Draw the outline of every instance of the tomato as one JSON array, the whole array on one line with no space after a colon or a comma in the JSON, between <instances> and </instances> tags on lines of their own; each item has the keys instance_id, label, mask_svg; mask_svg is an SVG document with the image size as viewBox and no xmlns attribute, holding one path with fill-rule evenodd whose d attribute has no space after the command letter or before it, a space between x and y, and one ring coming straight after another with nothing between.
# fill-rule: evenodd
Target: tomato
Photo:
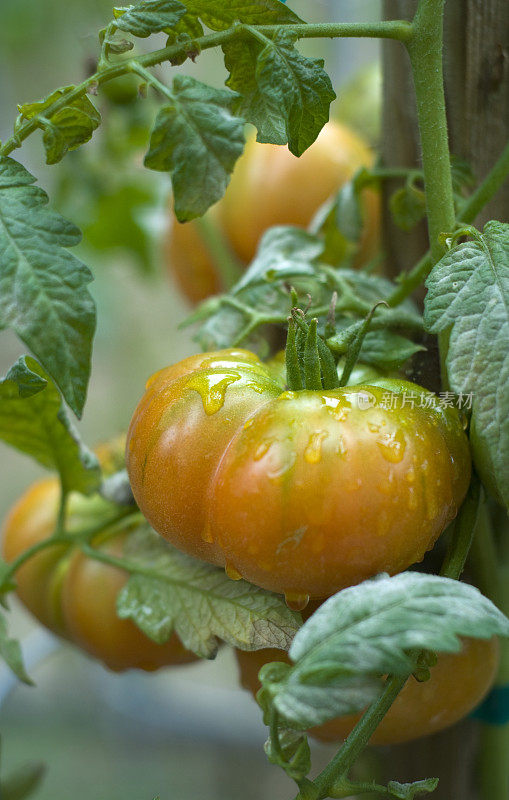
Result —
<instances>
[{"instance_id":1,"label":"tomato","mask_svg":"<svg viewBox=\"0 0 509 800\"><path fill-rule=\"evenodd\" d=\"M307 596L324 597L383 571L395 574L421 559L456 513L469 485L470 463L468 443L456 410L442 408L436 397L410 382L381 378L362 385L327 391L284 391L279 372L247 351L234 350L196 355L157 373L149 382L131 422L127 439L126 463L136 502L153 527L182 551L226 567L231 577L242 577L269 590L284 592L292 603L302 603ZM405 398L413 396L427 401L412 408Z\"/></svg>"},{"instance_id":2,"label":"tomato","mask_svg":"<svg viewBox=\"0 0 509 800\"><path fill-rule=\"evenodd\" d=\"M117 568L85 557L77 547L66 543L45 549L26 562L16 574L18 597L40 622L54 632L76 644L115 671L131 668L152 670L168 664L178 664L194 660L195 656L185 649L175 634L164 645L158 645L143 634L132 621L118 618L116 611L116 596L128 578L128 574ZM3 556L9 563L31 546L51 535L55 527L59 502L59 483L54 477L36 483L21 497L6 519L3 532ZM104 522L107 526L99 541L93 540L93 544L116 556L121 555L124 542L132 523L127 522L108 529L106 522L118 514L118 509L98 495L88 498L73 492L69 497L68 532L94 528Z\"/></svg>"},{"instance_id":3,"label":"tomato","mask_svg":"<svg viewBox=\"0 0 509 800\"><path fill-rule=\"evenodd\" d=\"M257 143L254 135L248 138L244 154L237 163L224 198L208 214L212 223L218 225L228 244L244 264L250 263L256 252L259 241L266 229L274 225L289 224L307 227L320 206L362 167L372 165L374 157L372 151L357 134L339 123L329 122L323 129L316 141L300 158L296 158L287 147ZM173 218L172 229L167 247L169 269L187 298L195 303L223 289L215 265L200 234L199 222L180 224ZM365 189L362 194L365 220L365 227L356 264L360 265L372 259L379 248L380 230L380 195L372 189Z\"/></svg>"},{"instance_id":4,"label":"tomato","mask_svg":"<svg viewBox=\"0 0 509 800\"><path fill-rule=\"evenodd\" d=\"M433 734L456 723L480 703L495 679L499 657L498 639L494 638L490 640L465 639L460 653L449 654L445 653L439 654L436 665L431 668L431 678L421 683L411 676L369 741L374 745L397 744ZM282 650L266 649L253 652L236 651L241 685L255 696L260 687L258 674L263 665L272 661L290 662ZM331 720L310 730L310 735L324 742L344 740L362 715L357 714Z\"/></svg>"}]
</instances>

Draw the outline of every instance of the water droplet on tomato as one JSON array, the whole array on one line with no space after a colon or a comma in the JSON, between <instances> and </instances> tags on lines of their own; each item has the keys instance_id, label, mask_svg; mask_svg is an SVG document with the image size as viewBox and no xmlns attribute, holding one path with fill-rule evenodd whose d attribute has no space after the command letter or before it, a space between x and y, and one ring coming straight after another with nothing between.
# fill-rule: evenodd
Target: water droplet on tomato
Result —
<instances>
[{"instance_id":1,"label":"water droplet on tomato","mask_svg":"<svg viewBox=\"0 0 509 800\"><path fill-rule=\"evenodd\" d=\"M309 602L309 595L289 592L285 592L285 601L287 606L292 610L297 611L301 611L306 608Z\"/></svg>"},{"instance_id":2,"label":"water droplet on tomato","mask_svg":"<svg viewBox=\"0 0 509 800\"><path fill-rule=\"evenodd\" d=\"M405 477L406 481L411 484L415 482L416 475L413 467L412 467L406 472Z\"/></svg>"},{"instance_id":3,"label":"water droplet on tomato","mask_svg":"<svg viewBox=\"0 0 509 800\"><path fill-rule=\"evenodd\" d=\"M304 451L304 457L307 463L312 464L320 463L322 451L322 442L328 435L327 431L317 431L312 433L310 437L307 445Z\"/></svg>"},{"instance_id":4,"label":"water droplet on tomato","mask_svg":"<svg viewBox=\"0 0 509 800\"><path fill-rule=\"evenodd\" d=\"M187 387L198 392L202 399L204 410L207 415L212 415L217 412L223 407L227 390L230 385L240 379L241 375L236 372L228 373L221 372L217 373L201 373L191 378L187 383Z\"/></svg>"},{"instance_id":5,"label":"water droplet on tomato","mask_svg":"<svg viewBox=\"0 0 509 800\"><path fill-rule=\"evenodd\" d=\"M225 572L230 579L236 581L241 580L242 576L238 570L232 565L228 563L225 566Z\"/></svg>"},{"instance_id":6,"label":"water droplet on tomato","mask_svg":"<svg viewBox=\"0 0 509 800\"><path fill-rule=\"evenodd\" d=\"M261 460L268 451L275 440L270 438L261 442L254 452L253 459L257 461Z\"/></svg>"},{"instance_id":7,"label":"water droplet on tomato","mask_svg":"<svg viewBox=\"0 0 509 800\"><path fill-rule=\"evenodd\" d=\"M384 434L377 440L377 444L385 460L394 463L400 463L404 457L406 442L404 435L402 431L393 432Z\"/></svg>"}]
</instances>

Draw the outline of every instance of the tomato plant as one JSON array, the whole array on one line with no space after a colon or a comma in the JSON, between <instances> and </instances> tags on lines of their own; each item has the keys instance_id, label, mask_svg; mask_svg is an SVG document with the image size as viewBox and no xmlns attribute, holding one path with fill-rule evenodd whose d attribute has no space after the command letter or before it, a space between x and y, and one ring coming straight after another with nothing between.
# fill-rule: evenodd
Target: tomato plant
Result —
<instances>
[{"instance_id":1,"label":"tomato plant","mask_svg":"<svg viewBox=\"0 0 509 800\"><path fill-rule=\"evenodd\" d=\"M0 437L59 476L34 485L6 518L0 577L1 600L15 590L40 622L116 670L214 657L221 642L236 649L262 685L258 697L269 732L265 753L297 783L297 800L351 797L369 793L409 800L437 789L436 778L397 783L387 758L387 783L358 780L356 762L368 742L396 741L438 730L467 714L496 679L478 722L482 800L505 800L509 786L507 689L509 671L508 530L503 506L509 507L508 292L509 225L498 219L473 227L509 175L509 146L491 156L480 183L451 150L449 133L473 123L457 114L459 91L446 107L443 67L456 54L444 51L445 0L418 0L413 18L360 22L305 22L281 0L142 0L114 9L85 80L19 106L12 133L0 146L0 330L11 328L31 353L18 359L0 381ZM117 180L109 192L110 171L128 172L142 142L149 141L143 165L170 177L176 225L169 256L190 299L207 298L187 320L202 351L154 373L132 418L124 463L87 450L70 418L84 414L96 321L90 270L71 250L82 236L75 225L47 206L49 199L14 153L38 130L49 166L58 163L91 140L91 154L106 128L110 130L100 165L93 156L77 163L98 206L85 235L100 250L117 248L108 224L126 230L125 240L145 263L151 249L139 210L154 194ZM301 39L380 38L407 57L404 84L415 88L415 96L390 128L391 97L399 96L387 70L383 153L376 154L341 124L328 121L335 92L323 60L300 52ZM228 75L223 88L196 79L193 66L207 48L221 52ZM10 637L5 609L0 610L0 654L22 681L29 682L18 640ZM313 774L307 732L346 739L322 771ZM499 64L476 82L488 95L505 81ZM387 157L392 139L402 141L407 115L418 141L403 142L397 159ZM144 112L147 94L160 105L149 133ZM416 246L415 227L425 219L430 248ZM389 253L395 246L404 269L396 280ZM160 65L183 67L169 83ZM165 45L151 50L151 35L166 35ZM472 103L472 119L492 101ZM431 560L411 571L432 547ZM405 158L416 144L421 158Z\"/></svg>"},{"instance_id":2,"label":"tomato plant","mask_svg":"<svg viewBox=\"0 0 509 800\"><path fill-rule=\"evenodd\" d=\"M428 680L420 681L413 677L409 678L404 687L370 739L371 745L382 745L397 744L433 734L456 723L476 707L492 686L498 666L498 643L496 639L484 641L466 639L463 643L461 652L456 654L440 654ZM262 686L257 675L266 663L288 660L282 652L274 649L249 652L236 651L240 684L255 696ZM310 735L323 742L331 742L346 739L362 716L357 714L331 720L310 730Z\"/></svg>"},{"instance_id":3,"label":"tomato plant","mask_svg":"<svg viewBox=\"0 0 509 800\"><path fill-rule=\"evenodd\" d=\"M359 168L372 166L374 154L356 133L340 123L329 122L322 130L317 139L299 159L285 147L259 144L253 134L248 138L244 152L237 164L224 197L207 215L206 225L216 227L218 235L224 237L224 245L232 250L242 265L249 264L254 257L263 233L272 226L290 224L306 228L321 205L350 180ZM225 283L221 264L216 264L211 247L207 245L207 233L203 219L181 225L173 221L167 245L168 265L184 295L194 303L229 287ZM374 188L365 188L361 195L363 225L354 264L359 267L373 259L379 249L380 227L380 195ZM216 259L220 261L222 253L216 252Z\"/></svg>"}]
</instances>

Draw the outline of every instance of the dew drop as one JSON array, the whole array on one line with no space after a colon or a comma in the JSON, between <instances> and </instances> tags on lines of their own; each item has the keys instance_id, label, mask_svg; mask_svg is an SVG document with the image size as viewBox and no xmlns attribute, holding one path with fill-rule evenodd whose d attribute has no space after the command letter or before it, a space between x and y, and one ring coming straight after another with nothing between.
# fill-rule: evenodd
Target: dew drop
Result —
<instances>
[{"instance_id":1,"label":"dew drop","mask_svg":"<svg viewBox=\"0 0 509 800\"><path fill-rule=\"evenodd\" d=\"M254 453L253 458L256 462L262 459L268 451L274 441L274 440L270 438L261 442Z\"/></svg>"},{"instance_id":2,"label":"dew drop","mask_svg":"<svg viewBox=\"0 0 509 800\"><path fill-rule=\"evenodd\" d=\"M227 563L225 567L225 572L226 574L231 580L238 581L242 579L242 575L239 573L237 569L230 564Z\"/></svg>"},{"instance_id":3,"label":"dew drop","mask_svg":"<svg viewBox=\"0 0 509 800\"><path fill-rule=\"evenodd\" d=\"M230 385L241 378L239 373L235 372L230 374L220 373L200 374L190 379L187 384L188 388L195 390L199 393L202 399L204 410L207 415L212 415L218 411L223 407L227 390Z\"/></svg>"},{"instance_id":4,"label":"dew drop","mask_svg":"<svg viewBox=\"0 0 509 800\"><path fill-rule=\"evenodd\" d=\"M285 601L287 606L292 610L296 611L300 611L304 610L307 606L309 602L309 595L289 592L285 592Z\"/></svg>"},{"instance_id":5,"label":"dew drop","mask_svg":"<svg viewBox=\"0 0 509 800\"><path fill-rule=\"evenodd\" d=\"M415 469L412 467L406 472L405 477L406 481L411 484L415 482L416 475L415 473Z\"/></svg>"},{"instance_id":6,"label":"dew drop","mask_svg":"<svg viewBox=\"0 0 509 800\"><path fill-rule=\"evenodd\" d=\"M246 430L251 427L254 422L254 417L251 417L245 422L243 428Z\"/></svg>"},{"instance_id":7,"label":"dew drop","mask_svg":"<svg viewBox=\"0 0 509 800\"><path fill-rule=\"evenodd\" d=\"M393 463L397 463L401 462L404 456L406 445L406 441L402 431L397 431L391 433L383 434L377 441L378 446L385 460Z\"/></svg>"},{"instance_id":8,"label":"dew drop","mask_svg":"<svg viewBox=\"0 0 509 800\"><path fill-rule=\"evenodd\" d=\"M327 431L315 431L310 437L307 445L304 451L304 457L307 463L312 464L319 463L321 459L322 443L323 441L328 435Z\"/></svg>"}]
</instances>

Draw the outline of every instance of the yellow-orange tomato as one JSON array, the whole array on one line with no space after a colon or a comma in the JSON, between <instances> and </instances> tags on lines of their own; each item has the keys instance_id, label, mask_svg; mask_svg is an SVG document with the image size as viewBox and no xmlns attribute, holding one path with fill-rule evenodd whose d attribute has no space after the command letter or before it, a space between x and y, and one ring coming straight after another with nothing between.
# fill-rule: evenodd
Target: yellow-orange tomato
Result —
<instances>
[{"instance_id":1,"label":"yellow-orange tomato","mask_svg":"<svg viewBox=\"0 0 509 800\"><path fill-rule=\"evenodd\" d=\"M123 570L85 557L75 545L65 543L44 549L26 562L16 573L17 593L23 603L40 622L54 632L76 644L115 671L131 668L153 670L165 665L184 663L196 657L185 649L175 634L164 645L158 645L143 634L132 621L118 618L116 611L116 597L129 576ZM3 555L7 562L11 562L33 545L50 536L55 527L59 502L59 483L54 477L33 484L18 501L6 519L3 531ZM69 498L67 528L69 532L91 529L105 523L100 542L92 541L93 545L115 555L121 555L123 543L130 527L128 523L108 529L107 522L118 514L116 507L98 495L88 498L73 492Z\"/></svg>"},{"instance_id":2,"label":"yellow-orange tomato","mask_svg":"<svg viewBox=\"0 0 509 800\"><path fill-rule=\"evenodd\" d=\"M257 143L254 135L248 138L245 152L237 163L229 186L223 199L206 214L213 225L217 225L227 244L244 264L250 263L256 252L259 241L266 229L274 225L288 224L307 227L320 206L362 167L373 164L374 154L357 134L339 123L329 122L323 129L316 141L299 159L284 146ZM201 235L199 224L195 221L179 225L172 212L172 224L166 251L168 267L184 295L194 303L224 289L213 260ZM359 266L373 258L379 246L380 232L380 197L378 192L368 188L363 191L364 227L356 263Z\"/></svg>"},{"instance_id":3,"label":"yellow-orange tomato","mask_svg":"<svg viewBox=\"0 0 509 800\"><path fill-rule=\"evenodd\" d=\"M480 703L494 681L498 663L498 639L487 640L465 639L460 654L439 654L437 663L431 670L431 678L421 683L411 676L370 740L371 744L381 745L402 743L435 733L454 724L465 716ZM274 661L290 662L282 650L267 649L253 652L236 651L241 685L255 696L260 687L258 673L264 664ZM324 742L340 741L346 738L361 716L357 714L331 720L310 730L310 735Z\"/></svg>"},{"instance_id":4,"label":"yellow-orange tomato","mask_svg":"<svg viewBox=\"0 0 509 800\"><path fill-rule=\"evenodd\" d=\"M317 391L284 391L280 368L263 363L249 351L229 350L193 356L152 376L131 421L127 440L126 463L135 499L152 526L179 549L215 564L227 566L230 575L244 578L267 589L284 593L297 605L308 595L322 598L383 571L395 574L421 559L456 513L469 484L470 460L467 441L456 409L442 409L437 398L412 383L390 379L370 380L359 386ZM404 404L403 397L426 395L426 406Z\"/></svg>"}]
</instances>

